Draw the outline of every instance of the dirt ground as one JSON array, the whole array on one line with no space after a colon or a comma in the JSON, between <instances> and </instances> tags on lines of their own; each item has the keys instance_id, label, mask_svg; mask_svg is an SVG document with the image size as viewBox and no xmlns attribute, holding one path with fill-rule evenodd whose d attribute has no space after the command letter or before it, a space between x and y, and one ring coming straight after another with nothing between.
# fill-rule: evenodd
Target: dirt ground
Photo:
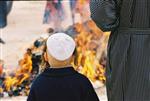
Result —
<instances>
[{"instance_id":1,"label":"dirt ground","mask_svg":"<svg viewBox=\"0 0 150 101\"><path fill-rule=\"evenodd\" d=\"M14 1L13 7L12 10L8 16L8 26L5 28L0 30L0 34L1 38L7 43L4 45L0 44L0 58L4 60L5 64L5 67L11 69L11 70L17 67L18 63L18 60L21 59L27 47L28 47L32 44L35 39L39 38L42 34L46 33L46 30L47 28L53 26L51 25L43 25L42 23L44 12L46 1ZM106 94L105 87L103 87L101 88L96 90L101 100L102 101L107 101L106 98ZM0 97L0 101L26 101L26 97L25 97L20 96L20 97L7 98L1 99ZM68 17L66 21L64 21L64 25L65 27L69 25L71 21L72 20ZM68 6L66 1L66 10ZM69 16L69 14L71 13L67 12Z\"/></svg>"}]
</instances>

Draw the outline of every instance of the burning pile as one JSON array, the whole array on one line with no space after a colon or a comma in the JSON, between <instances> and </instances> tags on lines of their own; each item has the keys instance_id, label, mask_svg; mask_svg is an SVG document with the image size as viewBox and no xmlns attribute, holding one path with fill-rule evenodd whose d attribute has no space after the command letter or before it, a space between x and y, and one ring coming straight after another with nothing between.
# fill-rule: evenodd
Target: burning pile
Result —
<instances>
[{"instance_id":1,"label":"burning pile","mask_svg":"<svg viewBox=\"0 0 150 101\"><path fill-rule=\"evenodd\" d=\"M78 34L76 35L75 40L77 44L77 50L76 59L73 65L76 69L76 70L85 75L93 82L96 82L94 81L99 80L103 82L104 84L105 80L105 73L106 57L106 53L107 41L109 37L109 33L104 33L100 30L97 27L93 21L87 21L86 23L82 24L77 24L74 26Z\"/></svg>"},{"instance_id":2,"label":"burning pile","mask_svg":"<svg viewBox=\"0 0 150 101\"><path fill-rule=\"evenodd\" d=\"M9 73L5 70L1 76L0 77L0 97L17 96L27 96L29 93L30 88L33 81L36 77L38 75L40 64L42 64L42 55L41 51L43 51L44 47L42 46L45 46L43 42L46 40L39 38L41 39L36 40L33 46L30 47L32 48L28 48L22 59L18 62L19 68L18 68L13 72ZM40 47L38 46L37 41L42 44L40 46Z\"/></svg>"},{"instance_id":3,"label":"burning pile","mask_svg":"<svg viewBox=\"0 0 150 101\"><path fill-rule=\"evenodd\" d=\"M4 81L0 83L2 83L0 86L0 95L1 97L6 96L6 97L9 96L15 96L24 95L28 95L29 91L30 87L29 89L32 80L32 76L34 75L31 75L32 67L32 62L31 57L29 53L25 53L24 57L23 59L19 61L19 68L15 70L17 71L11 73L7 73L6 70L2 76L1 75L1 80Z\"/></svg>"},{"instance_id":4,"label":"burning pile","mask_svg":"<svg viewBox=\"0 0 150 101\"><path fill-rule=\"evenodd\" d=\"M93 21L87 21L87 22L80 24L79 23L69 27L65 32L73 36L76 42L77 46L76 53L76 57L74 60L72 64L76 70L85 75L89 78L92 82L101 81L105 84L105 75L106 55L106 50L107 42L109 35L109 33L104 33L100 30L96 26ZM7 73L5 70L2 75L1 77L0 75L0 97L7 96L11 96L28 95L32 82L36 77L43 69L46 65L43 56L44 51L45 53L45 43L46 39L42 38L38 38L34 43L33 46L30 47L24 55L23 59L19 61L19 68L15 70L15 71L11 73Z\"/></svg>"}]
</instances>

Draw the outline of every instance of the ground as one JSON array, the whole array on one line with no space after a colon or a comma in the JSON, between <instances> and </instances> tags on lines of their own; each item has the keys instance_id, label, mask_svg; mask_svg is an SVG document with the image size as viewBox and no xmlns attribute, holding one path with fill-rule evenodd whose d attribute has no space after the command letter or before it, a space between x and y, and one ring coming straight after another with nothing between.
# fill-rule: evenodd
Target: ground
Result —
<instances>
[{"instance_id":1,"label":"ground","mask_svg":"<svg viewBox=\"0 0 150 101\"><path fill-rule=\"evenodd\" d=\"M4 60L5 62L5 68L9 68L11 70L17 67L18 63L18 60L21 59L26 49L27 48L32 44L35 39L39 38L42 34L46 33L46 29L53 25L43 25L42 23L45 6L46 1L14 1L14 4L11 12L8 16L8 26L0 31L1 38L7 43L4 45L1 44L0 47L1 52L0 53L0 58ZM96 89L97 93L102 101L107 101L106 98L106 92L105 87L101 87L103 88ZM0 101L26 101L26 97L23 97L22 96L18 97L7 98L1 99L0 97ZM64 26L68 26L70 23L71 21L68 17L67 20L63 23L65 23ZM67 4L66 5L67 7ZM69 12L68 13L69 15Z\"/></svg>"}]
</instances>

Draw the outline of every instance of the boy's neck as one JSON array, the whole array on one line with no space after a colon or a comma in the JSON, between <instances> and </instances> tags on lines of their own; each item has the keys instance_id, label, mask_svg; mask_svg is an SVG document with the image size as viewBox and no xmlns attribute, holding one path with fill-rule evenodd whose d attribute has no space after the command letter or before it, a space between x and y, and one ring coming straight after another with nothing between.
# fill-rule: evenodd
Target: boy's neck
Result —
<instances>
[{"instance_id":1,"label":"boy's neck","mask_svg":"<svg viewBox=\"0 0 150 101\"><path fill-rule=\"evenodd\" d=\"M71 67L71 65L58 65L60 66L56 65L58 66L54 65L52 67L52 64L50 68L57 68L55 69L64 68Z\"/></svg>"},{"instance_id":2,"label":"boy's neck","mask_svg":"<svg viewBox=\"0 0 150 101\"><path fill-rule=\"evenodd\" d=\"M49 62L49 63L52 69L53 68L63 68L70 67L71 66L71 62L69 61L60 61L62 62L58 61L52 61L54 62Z\"/></svg>"}]
</instances>

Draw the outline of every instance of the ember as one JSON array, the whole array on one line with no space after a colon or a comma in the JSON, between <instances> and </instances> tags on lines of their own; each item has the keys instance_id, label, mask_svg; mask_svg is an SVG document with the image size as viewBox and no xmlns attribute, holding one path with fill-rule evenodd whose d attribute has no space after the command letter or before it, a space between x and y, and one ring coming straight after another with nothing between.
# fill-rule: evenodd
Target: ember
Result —
<instances>
[{"instance_id":1,"label":"ember","mask_svg":"<svg viewBox=\"0 0 150 101\"><path fill-rule=\"evenodd\" d=\"M94 21L87 21L87 22L80 24L79 23L69 27L66 31L66 33L72 35L74 38L76 42L77 46L76 52L76 56L72 64L75 69L81 73L87 76L92 82L96 82L99 81L103 83L105 83L105 73L106 57L106 53L107 41L109 37L109 33L104 33L100 30L96 26L93 22ZM24 55L23 59L20 60L18 66L19 64L19 68L16 69L15 72L11 73L7 73L5 69L0 77L0 97L11 96L28 95L32 82L41 71L45 68L42 67L45 67L45 62L43 56L44 51L45 53L45 43L46 39L42 38L38 38L34 43L26 52Z\"/></svg>"}]
</instances>

